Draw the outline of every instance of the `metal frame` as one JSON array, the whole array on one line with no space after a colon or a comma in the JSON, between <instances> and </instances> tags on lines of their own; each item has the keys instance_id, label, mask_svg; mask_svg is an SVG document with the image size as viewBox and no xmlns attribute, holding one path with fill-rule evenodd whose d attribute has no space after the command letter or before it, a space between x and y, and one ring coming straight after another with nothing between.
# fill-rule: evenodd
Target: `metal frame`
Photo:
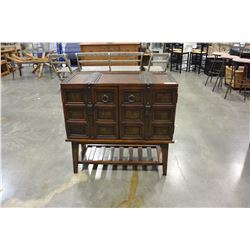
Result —
<instances>
[{"instance_id":1,"label":"metal frame","mask_svg":"<svg viewBox=\"0 0 250 250\"><path fill-rule=\"evenodd\" d=\"M66 78L65 74L68 73L72 74L74 70L71 67L70 61L67 56L66 54L48 54L49 62L53 70L61 81L65 79ZM64 70L61 69L63 68L67 68L68 70L68 72ZM67 67L63 67L63 64L67 65L65 66ZM60 65L61 66L60 68L56 67Z\"/></svg>"},{"instance_id":2,"label":"metal frame","mask_svg":"<svg viewBox=\"0 0 250 250\"><path fill-rule=\"evenodd\" d=\"M154 63L159 63L166 64L165 68L161 71L156 71L159 72L166 72L167 68L169 63L170 55L169 53L152 53L150 57L150 58L148 66L147 71L150 71L151 65L152 67ZM165 61L164 59L160 60L155 60L154 57L166 57Z\"/></svg>"}]
</instances>

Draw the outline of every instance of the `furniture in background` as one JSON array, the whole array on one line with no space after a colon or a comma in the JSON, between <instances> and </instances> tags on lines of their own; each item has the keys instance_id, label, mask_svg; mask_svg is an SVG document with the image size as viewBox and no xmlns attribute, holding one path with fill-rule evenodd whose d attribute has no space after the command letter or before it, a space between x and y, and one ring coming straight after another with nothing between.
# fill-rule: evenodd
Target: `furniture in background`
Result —
<instances>
[{"instance_id":1,"label":"furniture in background","mask_svg":"<svg viewBox=\"0 0 250 250\"><path fill-rule=\"evenodd\" d=\"M212 82L212 78L216 76L216 77L220 74L220 70L222 65L222 59L220 57L225 53L221 52L213 52L212 62L207 73L207 78L205 83L205 87L206 86L209 80L210 77L210 82ZM206 63L208 63L208 60L206 60ZM211 57L206 57L209 58ZM206 68L208 67L207 65Z\"/></svg>"},{"instance_id":2,"label":"furniture in background","mask_svg":"<svg viewBox=\"0 0 250 250\"><path fill-rule=\"evenodd\" d=\"M224 79L225 84L229 78L231 83L232 81L232 72L229 76L229 74L226 74L226 67L230 68L231 64L232 66L232 61L233 59L238 57L239 56L235 56L225 53L226 54L222 54L220 57L222 60L221 68L220 69L212 90L213 92L215 89L218 82L218 88L221 87L222 87L223 79Z\"/></svg>"},{"instance_id":3,"label":"furniture in background","mask_svg":"<svg viewBox=\"0 0 250 250\"><path fill-rule=\"evenodd\" d=\"M240 56L238 57L245 58L250 58L250 44L248 43L233 43L233 44L230 49L230 54L233 55Z\"/></svg>"},{"instance_id":4,"label":"furniture in background","mask_svg":"<svg viewBox=\"0 0 250 250\"><path fill-rule=\"evenodd\" d=\"M140 71L142 70L143 52L110 52L109 55L110 55L109 60L110 71Z\"/></svg>"},{"instance_id":5,"label":"furniture in background","mask_svg":"<svg viewBox=\"0 0 250 250\"><path fill-rule=\"evenodd\" d=\"M238 66L237 69L234 70L232 66L227 65L225 68L225 84L228 85L230 84L233 90L234 89L239 89L240 87L240 83L242 82L244 74L244 66Z\"/></svg>"},{"instance_id":6,"label":"furniture in background","mask_svg":"<svg viewBox=\"0 0 250 250\"><path fill-rule=\"evenodd\" d=\"M80 46L81 52L139 52L140 50L140 43L103 43L99 42L101 43L80 43Z\"/></svg>"},{"instance_id":7,"label":"furniture in background","mask_svg":"<svg viewBox=\"0 0 250 250\"><path fill-rule=\"evenodd\" d=\"M76 55L78 70L81 71L110 71L110 66L109 59L110 61L110 56L109 52L80 52L82 53L78 53L74 54Z\"/></svg>"},{"instance_id":8,"label":"furniture in background","mask_svg":"<svg viewBox=\"0 0 250 250\"><path fill-rule=\"evenodd\" d=\"M189 59L189 52L184 52L183 49L183 43L173 43L169 46L171 46L170 51L170 71L173 71L174 67L175 69L176 70L180 72L178 73L181 73L184 62L186 66L185 67L186 71L188 71Z\"/></svg>"},{"instance_id":9,"label":"furniture in background","mask_svg":"<svg viewBox=\"0 0 250 250\"><path fill-rule=\"evenodd\" d=\"M232 61L233 59L239 57L237 56L233 56L226 53L224 55L223 53L220 57L222 60L221 67L219 71L218 75L215 82L214 81L214 86L212 90L213 92L215 89L218 82L218 88L221 87L222 89L223 78L225 83L229 80L231 83L232 77L232 72L229 76L229 74L226 74L226 68L231 66L232 65Z\"/></svg>"},{"instance_id":10,"label":"furniture in background","mask_svg":"<svg viewBox=\"0 0 250 250\"><path fill-rule=\"evenodd\" d=\"M49 62L51 66L52 69L58 77L60 81L63 81L68 75L74 73L72 72L78 68L75 67L71 67L70 61L67 56L66 54L49 54Z\"/></svg>"},{"instance_id":11,"label":"furniture in background","mask_svg":"<svg viewBox=\"0 0 250 250\"><path fill-rule=\"evenodd\" d=\"M70 61L72 67L73 66L77 66L77 60L75 55L76 53L80 53L80 44L78 43L66 43L65 47L65 51L64 52L67 56Z\"/></svg>"},{"instance_id":12,"label":"furniture in background","mask_svg":"<svg viewBox=\"0 0 250 250\"><path fill-rule=\"evenodd\" d=\"M79 71L140 71L142 68L143 52L85 52L83 53L76 53L77 62Z\"/></svg>"},{"instance_id":13,"label":"furniture in background","mask_svg":"<svg viewBox=\"0 0 250 250\"><path fill-rule=\"evenodd\" d=\"M232 59L233 64L232 67L232 74L231 83L234 78L235 80L235 73L239 66L239 65L243 65L244 66L243 77L239 84L239 89L240 93L243 87L244 89L244 102L246 99L247 88L250 87L250 77L249 73L250 63L250 59L244 58L236 57ZM224 97L224 99L226 99L229 91L231 94L232 86L233 85L229 84L228 83L228 87Z\"/></svg>"},{"instance_id":14,"label":"furniture in background","mask_svg":"<svg viewBox=\"0 0 250 250\"><path fill-rule=\"evenodd\" d=\"M1 58L1 77L9 74L10 72L7 60L2 60Z\"/></svg>"},{"instance_id":15,"label":"furniture in background","mask_svg":"<svg viewBox=\"0 0 250 250\"><path fill-rule=\"evenodd\" d=\"M205 70L205 64L208 52L209 43L197 43L197 48L193 49L192 50L190 53L189 70L189 72L191 67L193 67L194 72L198 67L198 74L200 74L201 69Z\"/></svg>"},{"instance_id":16,"label":"furniture in background","mask_svg":"<svg viewBox=\"0 0 250 250\"><path fill-rule=\"evenodd\" d=\"M162 72L162 73L166 72L169 62L170 54L168 53L151 53L150 59L148 65L143 67L147 70L146 71L158 72Z\"/></svg>"},{"instance_id":17,"label":"furniture in background","mask_svg":"<svg viewBox=\"0 0 250 250\"><path fill-rule=\"evenodd\" d=\"M1 76L3 76L7 75L11 73L14 74L14 72L16 69L9 58L12 54L16 54L17 56L17 51L15 45L14 47L6 46L2 46L1 44ZM21 74L21 68L17 68L19 69L20 76Z\"/></svg>"},{"instance_id":18,"label":"furniture in background","mask_svg":"<svg viewBox=\"0 0 250 250\"><path fill-rule=\"evenodd\" d=\"M74 173L78 173L78 164L86 164L141 165L163 165L163 175L167 175L168 144L173 142L173 138L177 97L177 91L178 85L165 74L153 74L149 72L94 72L90 73L86 72L76 72L61 84L61 91L65 121L67 139L72 145L73 167ZM124 150L128 150L129 156L126 160ZM79 155L79 145L81 145L81 152ZM141 153L146 149L147 155ZM154 150L157 156L152 155ZM99 148L103 149L101 154ZM110 153L108 157L105 153ZM95 153L98 148L98 154ZM90 151L90 155L86 153ZM136 157L134 153L138 154Z\"/></svg>"}]
</instances>

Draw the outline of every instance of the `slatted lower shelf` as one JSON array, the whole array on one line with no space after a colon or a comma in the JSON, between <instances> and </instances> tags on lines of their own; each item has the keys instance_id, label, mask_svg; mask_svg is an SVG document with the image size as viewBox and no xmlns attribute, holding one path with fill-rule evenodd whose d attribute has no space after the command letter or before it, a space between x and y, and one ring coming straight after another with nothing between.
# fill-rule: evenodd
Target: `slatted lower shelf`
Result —
<instances>
[{"instance_id":1,"label":"slatted lower shelf","mask_svg":"<svg viewBox=\"0 0 250 250\"><path fill-rule=\"evenodd\" d=\"M143 146L131 145L127 146L125 145L121 146L115 145L84 145L82 149L81 154L79 158L78 163L89 164L101 164L106 165L110 164L115 165L162 165L162 154L160 146Z\"/></svg>"}]
</instances>

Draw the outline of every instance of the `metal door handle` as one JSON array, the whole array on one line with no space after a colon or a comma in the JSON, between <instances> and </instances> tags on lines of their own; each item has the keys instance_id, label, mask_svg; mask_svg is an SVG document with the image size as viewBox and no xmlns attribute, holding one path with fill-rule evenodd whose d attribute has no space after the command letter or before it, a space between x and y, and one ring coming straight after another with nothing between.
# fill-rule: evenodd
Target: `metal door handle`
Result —
<instances>
[{"instance_id":1,"label":"metal door handle","mask_svg":"<svg viewBox=\"0 0 250 250\"><path fill-rule=\"evenodd\" d=\"M132 95L129 95L128 99L129 103L134 103L135 101L135 95L131 94Z\"/></svg>"},{"instance_id":2,"label":"metal door handle","mask_svg":"<svg viewBox=\"0 0 250 250\"><path fill-rule=\"evenodd\" d=\"M102 102L105 103L107 103L109 100L109 96L105 94L104 94L102 98Z\"/></svg>"}]
</instances>

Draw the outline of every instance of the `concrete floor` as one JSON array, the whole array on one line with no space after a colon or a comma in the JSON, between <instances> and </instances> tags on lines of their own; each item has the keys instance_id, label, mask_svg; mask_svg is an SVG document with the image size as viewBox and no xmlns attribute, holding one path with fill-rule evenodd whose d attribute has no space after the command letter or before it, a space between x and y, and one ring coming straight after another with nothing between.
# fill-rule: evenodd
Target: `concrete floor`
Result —
<instances>
[{"instance_id":1,"label":"concrete floor","mask_svg":"<svg viewBox=\"0 0 250 250\"><path fill-rule=\"evenodd\" d=\"M206 77L203 73L199 75L193 72L171 73L179 84L179 97L177 106L176 123L174 138L177 143L170 145L167 177L162 177L162 168L134 171L130 168L123 170L119 168L114 171L111 166L104 170L101 165L96 169L89 168L76 175L72 174L71 145L65 142L65 132L60 95L59 82L57 78L51 79L48 71L42 79L37 79L31 72L32 68L25 68L23 78L18 77L18 73L14 81L10 75L2 78L2 187L0 191L2 207L250 207L250 169L249 128L249 98L244 104L242 95L235 91L224 101L225 87L212 92L212 84L204 85Z\"/></svg>"}]
</instances>

